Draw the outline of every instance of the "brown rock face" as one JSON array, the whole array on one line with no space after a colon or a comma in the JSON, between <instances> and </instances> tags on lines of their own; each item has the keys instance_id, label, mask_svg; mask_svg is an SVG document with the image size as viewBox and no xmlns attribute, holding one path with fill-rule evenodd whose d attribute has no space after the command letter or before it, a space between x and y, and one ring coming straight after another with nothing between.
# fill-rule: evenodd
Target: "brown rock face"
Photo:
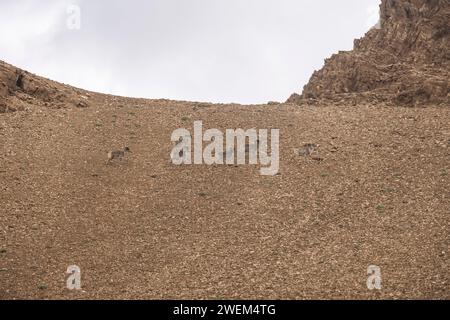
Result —
<instances>
[{"instance_id":1,"label":"brown rock face","mask_svg":"<svg viewBox=\"0 0 450 320\"><path fill-rule=\"evenodd\" d=\"M7 85L3 82L0 81L0 99L5 99L8 94L8 89Z\"/></svg>"},{"instance_id":2,"label":"brown rock face","mask_svg":"<svg viewBox=\"0 0 450 320\"><path fill-rule=\"evenodd\" d=\"M357 99L369 98L399 104L415 105L449 103L450 75L450 0L383 0L380 9L380 28L373 28L361 39L355 40L354 50L349 52L341 52L326 60L325 65L320 71L315 72L309 82L304 88L302 95L292 95L288 102L298 103L307 99L326 99L335 100L348 98Z\"/></svg>"},{"instance_id":3,"label":"brown rock face","mask_svg":"<svg viewBox=\"0 0 450 320\"><path fill-rule=\"evenodd\" d=\"M88 103L80 98L80 94L83 90L76 89L35 75L15 67L4 62L0 61L0 113L12 112L25 107L24 103L31 105L43 105L56 109L68 107L87 107Z\"/></svg>"}]
</instances>

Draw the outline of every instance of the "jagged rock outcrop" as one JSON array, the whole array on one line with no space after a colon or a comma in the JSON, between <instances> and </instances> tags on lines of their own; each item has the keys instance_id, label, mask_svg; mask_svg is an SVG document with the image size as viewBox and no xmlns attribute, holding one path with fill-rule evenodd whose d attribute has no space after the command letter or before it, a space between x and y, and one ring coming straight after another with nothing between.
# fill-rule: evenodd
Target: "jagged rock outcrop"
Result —
<instances>
[{"instance_id":1,"label":"jagged rock outcrop","mask_svg":"<svg viewBox=\"0 0 450 320\"><path fill-rule=\"evenodd\" d=\"M382 0L380 8L380 23L366 34L362 39L355 40L353 51L339 53L326 60L324 68L314 73L301 95L293 94L287 102L296 103L304 103L305 101L322 99L339 101L351 99L355 104L360 100L380 101L402 105L449 104L450 76L450 0Z\"/></svg>"},{"instance_id":2,"label":"jagged rock outcrop","mask_svg":"<svg viewBox=\"0 0 450 320\"><path fill-rule=\"evenodd\" d=\"M42 105L49 108L80 107L88 107L88 102L83 99L82 90L67 86L32 74L0 61L0 113L7 113L25 109L34 105Z\"/></svg>"}]
</instances>

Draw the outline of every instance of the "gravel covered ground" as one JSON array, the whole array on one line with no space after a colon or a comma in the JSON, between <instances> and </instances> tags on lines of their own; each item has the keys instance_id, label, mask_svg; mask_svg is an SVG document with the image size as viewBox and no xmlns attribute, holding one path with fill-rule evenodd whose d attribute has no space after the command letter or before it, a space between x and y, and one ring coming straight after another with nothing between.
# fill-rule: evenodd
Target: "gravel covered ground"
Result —
<instances>
[{"instance_id":1,"label":"gravel covered ground","mask_svg":"<svg viewBox=\"0 0 450 320\"><path fill-rule=\"evenodd\" d=\"M397 108L378 106L326 106L262 105L258 106L218 105L130 99L92 94L86 97L87 107L53 109L37 104L18 112L0 114L0 299L23 299L223 299L402 298L450 299L450 108ZM183 127L192 130L194 120L202 120L205 128L281 129L280 175L261 177L258 166L174 166L169 163L171 131ZM78 264L82 273L82 291L69 291L66 287L66 268ZM382 274L382 290L367 290L367 268L371 265L380 266ZM108 152L128 145L133 152L122 162L106 163ZM317 144L318 148L308 157L297 156L293 151L307 143Z\"/></svg>"}]
</instances>

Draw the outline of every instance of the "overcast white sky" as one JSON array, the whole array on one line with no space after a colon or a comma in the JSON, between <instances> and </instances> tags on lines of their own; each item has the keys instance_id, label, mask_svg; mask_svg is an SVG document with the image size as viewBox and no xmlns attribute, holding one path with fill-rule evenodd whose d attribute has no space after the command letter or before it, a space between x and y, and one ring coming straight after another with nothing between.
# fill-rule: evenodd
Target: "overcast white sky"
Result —
<instances>
[{"instance_id":1,"label":"overcast white sky","mask_svg":"<svg viewBox=\"0 0 450 320\"><path fill-rule=\"evenodd\" d=\"M127 96L216 102L263 103L271 100L284 101L294 92L300 92L314 70L321 67L325 58L339 50L351 50L354 38L361 37L377 20L377 10L380 0L128 0L0 0L0 59L42 76L90 90ZM70 30L67 26L68 19L75 17L66 10L71 5L78 5L81 10L81 29Z\"/></svg>"}]
</instances>

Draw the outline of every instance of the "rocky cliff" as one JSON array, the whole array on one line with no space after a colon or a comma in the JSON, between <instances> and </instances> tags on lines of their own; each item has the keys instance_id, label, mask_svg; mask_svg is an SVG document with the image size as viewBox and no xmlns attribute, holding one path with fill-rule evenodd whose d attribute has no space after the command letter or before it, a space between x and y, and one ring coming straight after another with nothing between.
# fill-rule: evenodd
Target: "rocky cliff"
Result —
<instances>
[{"instance_id":1,"label":"rocky cliff","mask_svg":"<svg viewBox=\"0 0 450 320\"><path fill-rule=\"evenodd\" d=\"M78 89L55 82L35 75L15 67L0 60L0 113L7 113L27 109L33 106L39 105L43 105L50 108L54 108L58 109L73 106L83 108L89 106L83 97L88 93L83 90Z\"/></svg>"},{"instance_id":2,"label":"rocky cliff","mask_svg":"<svg viewBox=\"0 0 450 320\"><path fill-rule=\"evenodd\" d=\"M382 0L380 8L380 23L366 34L362 39L355 40L353 51L339 53L326 60L324 68L314 73L301 95L295 94L290 97L288 102L295 103L302 103L306 101L329 100L339 101L351 99L355 103L361 100L379 101L396 104L413 106L417 105L436 104L449 105L450 45L450 0Z\"/></svg>"}]
</instances>

